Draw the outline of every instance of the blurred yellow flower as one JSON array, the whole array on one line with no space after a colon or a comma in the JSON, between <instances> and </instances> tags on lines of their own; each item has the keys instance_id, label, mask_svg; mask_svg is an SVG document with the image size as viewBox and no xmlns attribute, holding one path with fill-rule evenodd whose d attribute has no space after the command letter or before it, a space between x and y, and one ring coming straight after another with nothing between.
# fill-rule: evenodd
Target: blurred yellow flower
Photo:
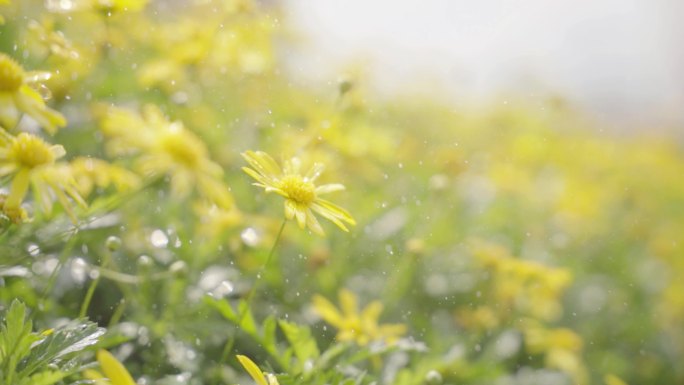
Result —
<instances>
[{"instance_id":1,"label":"blurred yellow flower","mask_svg":"<svg viewBox=\"0 0 684 385\"><path fill-rule=\"evenodd\" d=\"M327 299L319 295L313 297L313 306L315 310L324 320L338 329L337 340L342 341L353 341L362 346L366 345L371 342L381 341L391 345L401 336L406 333L406 326L402 324L378 324L378 319L383 309L383 305L378 301L373 301L360 312L358 307L357 298L352 292L346 289L340 289L339 297L341 312Z\"/></svg>"},{"instance_id":2,"label":"blurred yellow flower","mask_svg":"<svg viewBox=\"0 0 684 385\"><path fill-rule=\"evenodd\" d=\"M27 26L29 40L28 43L32 43L39 49L41 54L45 56L54 55L61 58L74 60L79 59L80 55L71 42L61 31L55 29L55 19L44 17L41 21L31 20Z\"/></svg>"},{"instance_id":3,"label":"blurred yellow flower","mask_svg":"<svg viewBox=\"0 0 684 385\"><path fill-rule=\"evenodd\" d=\"M9 130L15 127L22 113L25 113L37 121L47 132L54 133L60 127L66 125L66 120L60 113L48 108L38 92L29 86L29 84L49 79L50 74L45 72L25 72L23 68L9 56L0 52L0 123L5 129Z\"/></svg>"},{"instance_id":4,"label":"blurred yellow flower","mask_svg":"<svg viewBox=\"0 0 684 385\"><path fill-rule=\"evenodd\" d=\"M222 180L223 170L219 165L210 160L208 150L204 142L192 132L186 129L180 121L169 122L160 110L152 105L146 105L141 115L124 109L112 108L102 123L102 131L109 139L109 148L117 155L135 153L139 153L136 166L145 176L169 175L171 179L171 190L174 195L185 198L195 186L201 195L213 203L223 208L231 208L234 200Z\"/></svg>"},{"instance_id":5,"label":"blurred yellow flower","mask_svg":"<svg viewBox=\"0 0 684 385\"><path fill-rule=\"evenodd\" d=\"M16 221L20 220L22 211L20 206L28 191L29 185L31 185L35 196L35 200L46 214L50 214L52 207L52 195L56 197L72 220L76 222L67 195L82 206L87 206L74 186L73 180L68 173L62 172L60 168L55 166L55 160L63 156L66 150L60 145L50 145L37 136L23 132L14 137L3 131L0 134L0 176L12 176L10 191L4 202L3 210L6 215Z\"/></svg>"},{"instance_id":6,"label":"blurred yellow flower","mask_svg":"<svg viewBox=\"0 0 684 385\"><path fill-rule=\"evenodd\" d=\"M571 330L566 328L562 328L548 329L535 320L527 320L523 330L525 338L525 344L528 350L534 354L544 354L546 366L552 368L556 368L571 375L576 384L587 384L587 373L582 358L583 340L578 334Z\"/></svg>"},{"instance_id":7,"label":"blurred yellow flower","mask_svg":"<svg viewBox=\"0 0 684 385\"><path fill-rule=\"evenodd\" d=\"M242 167L243 171L258 181L254 185L264 188L266 192L275 192L285 198L285 218L290 219L296 218L301 229L307 226L313 232L320 235L324 235L324 231L313 213L313 211L331 221L344 231L349 231L343 222L352 225L356 224L351 215L344 209L318 196L324 194L345 189L342 184L328 184L317 186L314 183L325 167L319 163L315 163L305 175L300 174L301 165L298 158L293 158L285 162L283 170L267 153L260 151L248 151L241 154L252 168Z\"/></svg>"},{"instance_id":8,"label":"blurred yellow flower","mask_svg":"<svg viewBox=\"0 0 684 385\"><path fill-rule=\"evenodd\" d=\"M89 157L77 157L71 161L68 165L65 165L69 170L75 181L75 185L79 192L84 197L90 195L94 188L106 188L112 185L118 191L127 191L139 187L141 183L139 176L129 170L109 163L103 160Z\"/></svg>"},{"instance_id":9,"label":"blurred yellow flower","mask_svg":"<svg viewBox=\"0 0 684 385\"><path fill-rule=\"evenodd\" d=\"M96 385L137 385L128 371L112 354L105 350L100 350L96 353L97 359L104 374L92 369L88 369L84 371L84 376L88 379L94 381Z\"/></svg>"},{"instance_id":10,"label":"blurred yellow flower","mask_svg":"<svg viewBox=\"0 0 684 385\"><path fill-rule=\"evenodd\" d=\"M243 355L237 355L238 360L245 369L258 385L280 385L275 375L268 373L264 374L258 366L249 358Z\"/></svg>"},{"instance_id":11,"label":"blurred yellow flower","mask_svg":"<svg viewBox=\"0 0 684 385\"><path fill-rule=\"evenodd\" d=\"M628 384L618 377L612 374L607 374L609 375L604 376L604 381L605 385L626 385Z\"/></svg>"},{"instance_id":12,"label":"blurred yellow flower","mask_svg":"<svg viewBox=\"0 0 684 385\"><path fill-rule=\"evenodd\" d=\"M572 283L572 275L568 269L546 266L537 262L514 257L506 248L493 244L481 241L476 241L471 244L473 254L479 266L491 273L491 291L495 300L500 303L505 303L509 305L500 308L512 310L544 320L555 320L561 315L563 310L560 299L564 291Z\"/></svg>"},{"instance_id":13,"label":"blurred yellow flower","mask_svg":"<svg viewBox=\"0 0 684 385\"><path fill-rule=\"evenodd\" d=\"M76 11L82 11L101 12L108 16L112 13L121 12L134 12L141 11L147 4L150 0L74 0L67 2L49 2L47 7L50 11L66 13Z\"/></svg>"}]
</instances>

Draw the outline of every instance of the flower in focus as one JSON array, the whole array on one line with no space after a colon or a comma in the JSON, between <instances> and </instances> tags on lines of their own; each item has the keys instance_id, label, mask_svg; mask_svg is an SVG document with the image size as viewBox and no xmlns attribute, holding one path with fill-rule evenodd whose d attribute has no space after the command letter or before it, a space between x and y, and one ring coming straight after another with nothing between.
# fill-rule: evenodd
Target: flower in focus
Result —
<instances>
[{"instance_id":1,"label":"flower in focus","mask_svg":"<svg viewBox=\"0 0 684 385\"><path fill-rule=\"evenodd\" d=\"M138 169L146 176L170 175L171 179L171 189L175 196L187 197L194 185L202 196L223 209L232 207L233 198L222 180L223 170L219 165L210 160L208 150L204 142L192 132L186 129L180 121L169 122L157 107L148 104L141 115L122 109L111 109L102 124L102 130L109 139L110 150L116 154L139 154L136 164Z\"/></svg>"},{"instance_id":2,"label":"flower in focus","mask_svg":"<svg viewBox=\"0 0 684 385\"><path fill-rule=\"evenodd\" d=\"M406 326L402 324L389 324L379 325L377 321L384 306L378 301L373 301L359 313L356 296L350 290L342 289L339 294L341 313L329 300L317 294L313 299L313 306L315 310L324 320L338 329L337 340L342 341L353 341L362 347L370 342L382 341L388 344L392 344L401 336L406 333Z\"/></svg>"},{"instance_id":3,"label":"flower in focus","mask_svg":"<svg viewBox=\"0 0 684 385\"><path fill-rule=\"evenodd\" d=\"M320 235L324 235L324 231L313 213L313 211L331 221L344 231L349 231L344 223L355 225L355 221L346 210L330 202L319 197L324 194L345 189L342 184L328 184L317 186L314 183L325 167L319 163L314 164L310 170L303 176L300 171L301 166L297 157L285 162L283 170L267 153L260 151L247 151L242 154L243 158L250 164L251 168L243 166L243 171L258 181L254 185L264 188L266 192L275 192L285 198L285 215L287 219L296 219L301 229L307 226L312 231Z\"/></svg>"},{"instance_id":4,"label":"flower in focus","mask_svg":"<svg viewBox=\"0 0 684 385\"><path fill-rule=\"evenodd\" d=\"M9 56L0 52L0 124L8 130L15 127L22 113L26 113L40 124L47 132L54 133L60 127L66 125L66 120L60 113L48 108L39 93L28 85L50 78L50 74L45 72L25 72L23 68Z\"/></svg>"},{"instance_id":5,"label":"flower in focus","mask_svg":"<svg viewBox=\"0 0 684 385\"><path fill-rule=\"evenodd\" d=\"M128 371L112 354L105 350L99 350L96 355L97 359L104 374L92 369L88 369L84 371L84 376L88 379L94 381L96 385L137 385Z\"/></svg>"},{"instance_id":6,"label":"flower in focus","mask_svg":"<svg viewBox=\"0 0 684 385\"><path fill-rule=\"evenodd\" d=\"M87 206L74 186L73 180L69 174L55 164L55 160L63 156L66 150L60 145L50 145L37 136L26 133L21 133L15 137L1 131L0 140L0 176L11 176L11 186L2 208L5 214L16 222L21 221L22 213L21 205L31 185L37 203L46 214L51 213L53 194L57 198L71 219L76 222L69 200L67 195L82 206Z\"/></svg>"},{"instance_id":7,"label":"flower in focus","mask_svg":"<svg viewBox=\"0 0 684 385\"><path fill-rule=\"evenodd\" d=\"M238 360L245 369L258 385L279 385L277 378L273 374L269 373L264 374L258 366L249 358L243 355L237 355Z\"/></svg>"}]
</instances>

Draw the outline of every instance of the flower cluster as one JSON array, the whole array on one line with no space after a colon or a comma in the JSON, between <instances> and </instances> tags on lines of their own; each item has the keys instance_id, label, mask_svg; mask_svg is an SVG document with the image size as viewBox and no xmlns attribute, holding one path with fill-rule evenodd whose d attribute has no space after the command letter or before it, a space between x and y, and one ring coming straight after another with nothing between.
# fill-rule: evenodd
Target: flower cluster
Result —
<instances>
[{"instance_id":1,"label":"flower cluster","mask_svg":"<svg viewBox=\"0 0 684 385\"><path fill-rule=\"evenodd\" d=\"M350 290L342 289L339 293L340 311L329 300L319 295L313 297L313 306L315 310L324 320L338 329L337 340L342 341L352 341L362 346L366 345L372 342L381 342L392 345L407 331L405 324L379 324L378 320L384 306L378 301L373 301L359 312L357 297Z\"/></svg>"}]
</instances>

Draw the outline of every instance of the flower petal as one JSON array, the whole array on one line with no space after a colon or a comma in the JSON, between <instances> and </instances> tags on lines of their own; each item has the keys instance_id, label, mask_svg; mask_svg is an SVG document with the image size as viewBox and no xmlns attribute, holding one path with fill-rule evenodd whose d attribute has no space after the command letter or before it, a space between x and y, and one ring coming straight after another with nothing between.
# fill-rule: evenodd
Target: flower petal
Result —
<instances>
[{"instance_id":1,"label":"flower petal","mask_svg":"<svg viewBox=\"0 0 684 385\"><path fill-rule=\"evenodd\" d=\"M47 131L52 134L56 131L58 127L66 126L66 120L62 114L48 108L38 93L28 86L24 85L19 90L13 97L18 108L34 119Z\"/></svg>"},{"instance_id":2,"label":"flower petal","mask_svg":"<svg viewBox=\"0 0 684 385\"><path fill-rule=\"evenodd\" d=\"M105 350L99 350L96 355L104 374L109 378L112 384L121 385L137 385L130 374L122 364L111 354Z\"/></svg>"},{"instance_id":3,"label":"flower petal","mask_svg":"<svg viewBox=\"0 0 684 385\"><path fill-rule=\"evenodd\" d=\"M314 309L323 320L336 327L340 329L343 322L343 317L338 310L330 301L323 297L319 295L314 295L312 302Z\"/></svg>"},{"instance_id":4,"label":"flower petal","mask_svg":"<svg viewBox=\"0 0 684 385\"><path fill-rule=\"evenodd\" d=\"M269 384L260 368L250 359L243 355L237 355L238 360L245 369L258 385L269 385Z\"/></svg>"},{"instance_id":5,"label":"flower petal","mask_svg":"<svg viewBox=\"0 0 684 385\"><path fill-rule=\"evenodd\" d=\"M340 307L343 313L348 317L356 316L358 312L358 307L356 295L347 289L341 289L339 293Z\"/></svg>"},{"instance_id":6,"label":"flower petal","mask_svg":"<svg viewBox=\"0 0 684 385\"><path fill-rule=\"evenodd\" d=\"M345 186L341 184L327 184L316 187L315 192L317 195L326 194L331 192L340 191L345 189Z\"/></svg>"},{"instance_id":7,"label":"flower petal","mask_svg":"<svg viewBox=\"0 0 684 385\"><path fill-rule=\"evenodd\" d=\"M296 204L294 201L290 200L286 200L285 203L285 217L288 219L293 219L295 215L296 211Z\"/></svg>"},{"instance_id":8,"label":"flower petal","mask_svg":"<svg viewBox=\"0 0 684 385\"><path fill-rule=\"evenodd\" d=\"M310 209L306 209L306 219L308 227L311 231L321 236L325 236L325 233L317 219L313 214L311 210Z\"/></svg>"},{"instance_id":9,"label":"flower petal","mask_svg":"<svg viewBox=\"0 0 684 385\"><path fill-rule=\"evenodd\" d=\"M325 166L321 163L314 163L312 167L310 169L305 176L305 180L312 183L318 178L325 168Z\"/></svg>"},{"instance_id":10,"label":"flower petal","mask_svg":"<svg viewBox=\"0 0 684 385\"><path fill-rule=\"evenodd\" d=\"M316 203L330 211L334 215L338 218L346 222L351 225L356 225L355 221L349 212L341 207L326 200L322 199L316 199Z\"/></svg>"},{"instance_id":11,"label":"flower petal","mask_svg":"<svg viewBox=\"0 0 684 385\"><path fill-rule=\"evenodd\" d=\"M306 212L307 208L297 204L296 206L295 213L295 217L297 221L300 228L305 228L306 224Z\"/></svg>"}]
</instances>

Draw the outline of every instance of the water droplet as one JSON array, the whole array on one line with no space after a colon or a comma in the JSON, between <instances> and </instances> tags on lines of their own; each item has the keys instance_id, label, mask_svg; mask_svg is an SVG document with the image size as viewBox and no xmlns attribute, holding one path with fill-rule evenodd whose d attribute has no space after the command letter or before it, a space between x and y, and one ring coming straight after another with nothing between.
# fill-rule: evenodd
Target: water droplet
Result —
<instances>
[{"instance_id":1,"label":"water droplet","mask_svg":"<svg viewBox=\"0 0 684 385\"><path fill-rule=\"evenodd\" d=\"M74 8L74 4L72 0L46 0L45 5L48 10L52 12L66 12L70 11Z\"/></svg>"},{"instance_id":2,"label":"water droplet","mask_svg":"<svg viewBox=\"0 0 684 385\"><path fill-rule=\"evenodd\" d=\"M220 283L211 293L213 297L217 298L224 297L230 294L234 291L234 285L229 281L225 280Z\"/></svg>"},{"instance_id":3,"label":"water droplet","mask_svg":"<svg viewBox=\"0 0 684 385\"><path fill-rule=\"evenodd\" d=\"M94 280L100 277L100 271L97 269L92 269L89 273L88 275L90 279Z\"/></svg>"},{"instance_id":4,"label":"water droplet","mask_svg":"<svg viewBox=\"0 0 684 385\"><path fill-rule=\"evenodd\" d=\"M70 265L70 271L71 275L75 282L80 284L86 281L88 264L83 258L74 258Z\"/></svg>"},{"instance_id":5,"label":"water droplet","mask_svg":"<svg viewBox=\"0 0 684 385\"><path fill-rule=\"evenodd\" d=\"M30 255L34 257L39 255L40 253L40 249L38 245L32 243L27 246L27 250Z\"/></svg>"},{"instance_id":6,"label":"water droplet","mask_svg":"<svg viewBox=\"0 0 684 385\"><path fill-rule=\"evenodd\" d=\"M241 238L244 243L248 246L252 247L256 246L259 242L260 241L260 237L258 233L254 228L250 227L247 228L241 232Z\"/></svg>"},{"instance_id":7,"label":"water droplet","mask_svg":"<svg viewBox=\"0 0 684 385\"><path fill-rule=\"evenodd\" d=\"M173 274L178 275L182 275L186 273L188 269L188 268L187 264L183 261L178 261L173 262L169 268L169 271Z\"/></svg>"},{"instance_id":8,"label":"water droplet","mask_svg":"<svg viewBox=\"0 0 684 385\"><path fill-rule=\"evenodd\" d=\"M105 244L106 248L111 251L115 251L119 249L121 247L122 243L121 239L119 237L115 236L110 236L106 239Z\"/></svg>"},{"instance_id":9,"label":"water droplet","mask_svg":"<svg viewBox=\"0 0 684 385\"><path fill-rule=\"evenodd\" d=\"M150 240L153 246L159 248L165 248L168 244L169 241L167 235L161 230L157 229L152 232L152 233L150 237Z\"/></svg>"}]
</instances>

